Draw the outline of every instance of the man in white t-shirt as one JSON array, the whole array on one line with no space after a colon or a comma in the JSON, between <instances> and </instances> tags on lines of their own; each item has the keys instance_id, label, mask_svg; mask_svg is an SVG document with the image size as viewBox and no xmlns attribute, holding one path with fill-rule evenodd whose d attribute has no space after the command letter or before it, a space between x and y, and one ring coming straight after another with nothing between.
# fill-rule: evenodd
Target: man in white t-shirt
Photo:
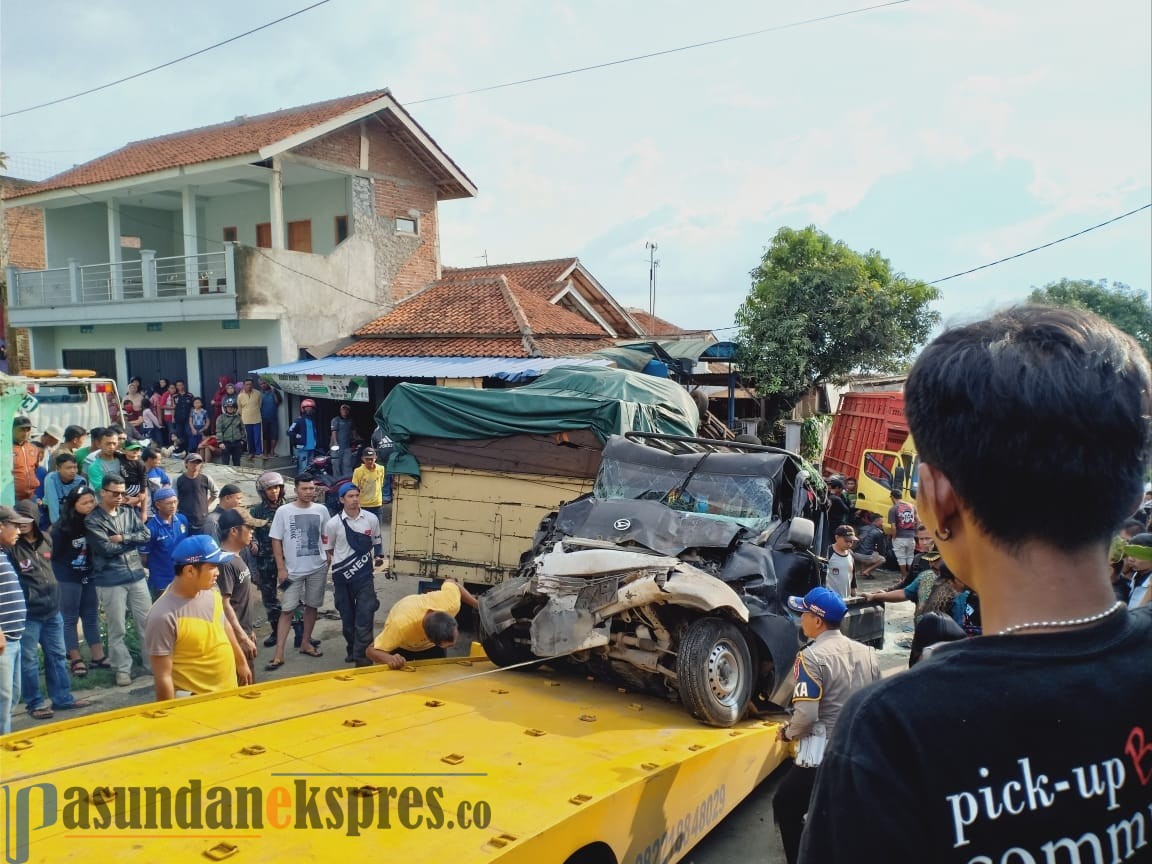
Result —
<instances>
[{"instance_id":1,"label":"man in white t-shirt","mask_svg":"<svg viewBox=\"0 0 1152 864\"><path fill-rule=\"evenodd\" d=\"M827 566L826 586L835 591L841 598L849 598L855 594L854 577L854 560L850 550L857 539L854 530L851 526L841 525L835 531L833 544L829 551Z\"/></svg>"},{"instance_id":2,"label":"man in white t-shirt","mask_svg":"<svg viewBox=\"0 0 1152 864\"><path fill-rule=\"evenodd\" d=\"M296 500L277 509L269 532L278 575L278 584L283 591L275 654L265 668L274 671L284 665L284 651L295 610L303 603L303 630L300 654L319 658L322 654L310 641L319 608L322 604L328 568L328 560L325 548L327 541L324 531L330 515L325 506L315 503L316 487L313 477L305 474L295 480Z\"/></svg>"},{"instance_id":3,"label":"man in white t-shirt","mask_svg":"<svg viewBox=\"0 0 1152 864\"><path fill-rule=\"evenodd\" d=\"M339 489L339 497L344 509L326 523L326 551L332 566L331 572L335 605L340 614L346 646L345 662L353 662L358 666L369 666L373 663L366 658L366 650L374 639L374 615L380 605L376 593L373 575L374 567L384 563L379 520L375 514L361 507L359 487L347 481Z\"/></svg>"}]
</instances>

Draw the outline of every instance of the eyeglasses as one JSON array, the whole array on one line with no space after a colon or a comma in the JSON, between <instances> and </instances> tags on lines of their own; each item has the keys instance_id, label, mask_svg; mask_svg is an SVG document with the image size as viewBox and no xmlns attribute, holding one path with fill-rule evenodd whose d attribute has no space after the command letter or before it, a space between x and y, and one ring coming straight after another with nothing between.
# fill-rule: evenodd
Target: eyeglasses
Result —
<instances>
[{"instance_id":1,"label":"eyeglasses","mask_svg":"<svg viewBox=\"0 0 1152 864\"><path fill-rule=\"evenodd\" d=\"M109 489L105 489L104 492L114 497L120 498L127 497L126 491L122 490L117 491Z\"/></svg>"}]
</instances>

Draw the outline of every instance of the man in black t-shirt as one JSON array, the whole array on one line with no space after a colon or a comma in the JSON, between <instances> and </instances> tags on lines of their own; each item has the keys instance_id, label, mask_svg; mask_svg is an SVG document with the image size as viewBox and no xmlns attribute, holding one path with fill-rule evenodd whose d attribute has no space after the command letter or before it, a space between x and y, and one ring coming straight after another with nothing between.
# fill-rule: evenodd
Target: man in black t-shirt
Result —
<instances>
[{"instance_id":1,"label":"man in black t-shirt","mask_svg":"<svg viewBox=\"0 0 1152 864\"><path fill-rule=\"evenodd\" d=\"M1152 437L1152 372L1137 342L1085 310L1025 306L942 334L920 354L906 383L905 412L920 455L917 512L951 570L978 594L984 635L939 646L912 669L856 693L843 709L821 765L802 840L800 861L812 864L871 861L944 864L1134 861L1148 859L1152 793L1152 607L1130 610L1114 597L1106 561L1111 537L1141 499ZM1078 508L1065 507L1066 489L1077 489Z\"/></svg>"},{"instance_id":2,"label":"man in black t-shirt","mask_svg":"<svg viewBox=\"0 0 1152 864\"><path fill-rule=\"evenodd\" d=\"M175 481L179 512L185 516L189 523L190 533L200 535L211 505L218 497L218 490L213 480L202 472L204 459L197 453L190 453L185 458L185 470Z\"/></svg>"}]
</instances>

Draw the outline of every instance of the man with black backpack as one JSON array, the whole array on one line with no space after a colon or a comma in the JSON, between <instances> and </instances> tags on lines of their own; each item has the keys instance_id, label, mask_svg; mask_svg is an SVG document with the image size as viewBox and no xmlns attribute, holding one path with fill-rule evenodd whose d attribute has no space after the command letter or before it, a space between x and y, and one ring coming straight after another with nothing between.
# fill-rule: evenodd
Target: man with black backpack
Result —
<instances>
[{"instance_id":1,"label":"man with black backpack","mask_svg":"<svg viewBox=\"0 0 1152 864\"><path fill-rule=\"evenodd\" d=\"M909 504L903 501L901 491L894 489L890 493L893 504L889 510L887 519L892 531L892 549L900 570L901 581L898 587L903 587L909 583L911 566L915 553L915 543L916 527L918 523L915 509Z\"/></svg>"}]
</instances>

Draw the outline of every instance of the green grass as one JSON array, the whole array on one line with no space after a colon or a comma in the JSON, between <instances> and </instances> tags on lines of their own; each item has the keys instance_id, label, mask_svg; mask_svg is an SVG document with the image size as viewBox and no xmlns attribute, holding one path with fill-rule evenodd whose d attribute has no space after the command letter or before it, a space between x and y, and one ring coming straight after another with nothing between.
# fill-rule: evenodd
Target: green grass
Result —
<instances>
[{"instance_id":1,"label":"green grass","mask_svg":"<svg viewBox=\"0 0 1152 864\"><path fill-rule=\"evenodd\" d=\"M93 669L89 664L87 675L81 678L74 675L70 676L70 687L73 692L87 691L102 688L109 688L115 686L115 671L110 669ZM142 661L142 635L136 627L134 619L129 613L124 641L132 658L134 673L144 673ZM107 621L105 613L102 608L99 613L99 623L102 641L107 646ZM39 657L41 669L41 693L47 696L47 688L43 672L43 651L39 648ZM90 662L90 649L85 651L82 645L81 656L87 666Z\"/></svg>"}]
</instances>

